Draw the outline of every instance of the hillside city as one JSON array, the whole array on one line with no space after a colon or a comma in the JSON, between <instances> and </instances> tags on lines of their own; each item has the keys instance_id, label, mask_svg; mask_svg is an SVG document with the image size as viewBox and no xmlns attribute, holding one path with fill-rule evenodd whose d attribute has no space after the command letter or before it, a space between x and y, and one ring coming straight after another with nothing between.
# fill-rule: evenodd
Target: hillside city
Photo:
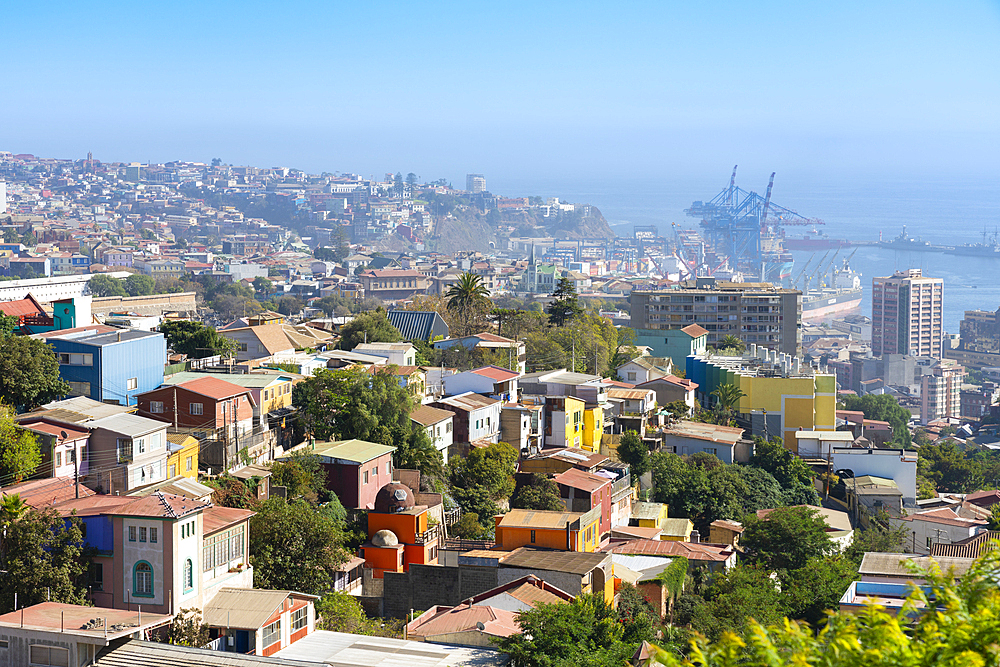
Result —
<instances>
[{"instance_id":1,"label":"hillside city","mask_svg":"<svg viewBox=\"0 0 1000 667\"><path fill-rule=\"evenodd\" d=\"M688 236L642 225L617 236L596 206L539 193L493 194L481 173L458 184L399 173L374 177L198 162L147 164L55 159L0 151L0 653L16 665L378 665L730 665L764 655L814 657L837 645L825 664L976 664L968 651L1000 651L996 591L1000 530L1000 310L967 311L957 333L943 329L945 282L914 267L871 277L871 310L833 307L790 282L745 281L734 271L702 276L683 259Z\"/></svg>"}]
</instances>

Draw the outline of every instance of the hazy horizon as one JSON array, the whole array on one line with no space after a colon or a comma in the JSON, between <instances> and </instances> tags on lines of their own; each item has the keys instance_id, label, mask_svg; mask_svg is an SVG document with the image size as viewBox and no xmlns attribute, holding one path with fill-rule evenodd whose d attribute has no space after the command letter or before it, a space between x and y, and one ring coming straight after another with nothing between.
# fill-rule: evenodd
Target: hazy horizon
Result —
<instances>
[{"instance_id":1,"label":"hazy horizon","mask_svg":"<svg viewBox=\"0 0 1000 667\"><path fill-rule=\"evenodd\" d=\"M491 183L562 179L677 179L722 185L737 162L746 188L763 189L772 170L786 183L906 178L1000 180L1000 78L1000 2L843 4L818 6L792 3L635 3L615 8L604 3L506 3L501 7L448 3L427 7L415 4L178 2L168 7L125 2L18 4L5 9L5 45L13 57L5 75L10 102L0 110L0 150L79 159L89 151L105 161L222 160L227 163L296 167L310 172L347 171L369 176L399 171L463 184L465 172L485 173Z\"/></svg>"}]
</instances>

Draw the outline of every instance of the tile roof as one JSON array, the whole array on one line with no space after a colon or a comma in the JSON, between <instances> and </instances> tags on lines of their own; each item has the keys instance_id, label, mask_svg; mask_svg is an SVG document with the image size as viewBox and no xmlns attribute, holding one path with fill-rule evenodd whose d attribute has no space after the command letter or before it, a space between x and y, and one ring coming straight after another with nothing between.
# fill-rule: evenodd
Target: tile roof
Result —
<instances>
[{"instance_id":1,"label":"tile roof","mask_svg":"<svg viewBox=\"0 0 1000 667\"><path fill-rule=\"evenodd\" d=\"M430 609L407 625L407 636L411 637L428 638L455 633L477 631L483 634L495 637L505 637L520 633L520 627L517 622L515 612L484 605L472 605L463 603L453 607L435 606Z\"/></svg>"},{"instance_id":2,"label":"tile roof","mask_svg":"<svg viewBox=\"0 0 1000 667\"><path fill-rule=\"evenodd\" d=\"M692 324L680 329L680 330L688 335L693 338L697 338L708 333L708 330L701 326L697 324Z\"/></svg>"},{"instance_id":3,"label":"tile roof","mask_svg":"<svg viewBox=\"0 0 1000 667\"><path fill-rule=\"evenodd\" d=\"M491 365L469 371L472 373L500 382L519 377L520 373L496 366Z\"/></svg>"},{"instance_id":4,"label":"tile roof","mask_svg":"<svg viewBox=\"0 0 1000 667\"><path fill-rule=\"evenodd\" d=\"M158 491L148 496L133 499L110 513L119 516L129 516L152 517L171 519L182 518L211 507L211 503L198 501L179 495L162 493Z\"/></svg>"}]
</instances>

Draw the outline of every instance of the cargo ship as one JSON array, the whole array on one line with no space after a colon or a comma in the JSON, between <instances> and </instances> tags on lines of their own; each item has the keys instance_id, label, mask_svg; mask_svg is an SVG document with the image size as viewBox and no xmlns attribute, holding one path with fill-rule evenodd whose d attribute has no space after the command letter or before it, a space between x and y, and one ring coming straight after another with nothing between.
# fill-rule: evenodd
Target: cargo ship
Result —
<instances>
[{"instance_id":1,"label":"cargo ship","mask_svg":"<svg viewBox=\"0 0 1000 667\"><path fill-rule=\"evenodd\" d=\"M844 267L834 273L831 277L831 285L808 290L803 294L802 305L802 320L808 320L826 319L848 313L860 309L862 294L861 275L855 272L845 263Z\"/></svg>"},{"instance_id":2,"label":"cargo ship","mask_svg":"<svg viewBox=\"0 0 1000 667\"><path fill-rule=\"evenodd\" d=\"M794 251L806 251L829 250L844 248L852 245L851 241L830 238L816 229L812 229L811 233L804 234L800 237L784 236L783 241L784 246L787 250Z\"/></svg>"}]
</instances>

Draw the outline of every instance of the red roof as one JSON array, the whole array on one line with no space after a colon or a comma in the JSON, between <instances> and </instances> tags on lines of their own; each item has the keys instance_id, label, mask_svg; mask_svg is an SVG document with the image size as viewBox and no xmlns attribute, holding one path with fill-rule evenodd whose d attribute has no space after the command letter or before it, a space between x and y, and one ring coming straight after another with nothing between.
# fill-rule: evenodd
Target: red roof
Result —
<instances>
[{"instance_id":1,"label":"red roof","mask_svg":"<svg viewBox=\"0 0 1000 667\"><path fill-rule=\"evenodd\" d=\"M0 302L0 310L7 316L20 316L39 314L44 314L45 312L40 303L30 294L23 299Z\"/></svg>"},{"instance_id":2,"label":"red roof","mask_svg":"<svg viewBox=\"0 0 1000 667\"><path fill-rule=\"evenodd\" d=\"M235 384L213 377L204 377L177 384L177 386L210 398L217 400L223 400L241 394L249 394L249 390Z\"/></svg>"},{"instance_id":3,"label":"red roof","mask_svg":"<svg viewBox=\"0 0 1000 667\"><path fill-rule=\"evenodd\" d=\"M208 535L215 532L246 520L255 515L256 512L242 509L212 506L206 509L203 513L203 534Z\"/></svg>"},{"instance_id":4,"label":"red roof","mask_svg":"<svg viewBox=\"0 0 1000 667\"><path fill-rule=\"evenodd\" d=\"M967 519L959 517L949 508L938 509L920 512L899 518L903 521L911 521L918 520L947 525L963 527L972 527L982 525L987 525L987 521L976 519Z\"/></svg>"},{"instance_id":5,"label":"red roof","mask_svg":"<svg viewBox=\"0 0 1000 667\"><path fill-rule=\"evenodd\" d=\"M63 426L59 426L40 420L23 421L19 424L22 428L33 431L49 434L64 440L70 441L89 437L90 432L87 430L81 430ZM67 434L64 439L62 433Z\"/></svg>"},{"instance_id":6,"label":"red roof","mask_svg":"<svg viewBox=\"0 0 1000 667\"><path fill-rule=\"evenodd\" d=\"M552 479L558 484L560 484L584 491L588 493L592 493L598 490L602 487L611 483L610 479L574 468L570 468L565 471L556 475Z\"/></svg>"},{"instance_id":7,"label":"red roof","mask_svg":"<svg viewBox=\"0 0 1000 667\"><path fill-rule=\"evenodd\" d=\"M1000 490L982 490L966 495L965 500L970 503L983 507L990 507L994 504L1000 502Z\"/></svg>"},{"instance_id":8,"label":"red roof","mask_svg":"<svg viewBox=\"0 0 1000 667\"><path fill-rule=\"evenodd\" d=\"M25 503L37 509L58 504L64 501L75 498L76 490L74 480L70 478L55 477L37 480L33 480L6 487L0 490L0 496L6 496L18 494ZM94 496L94 492L80 483L79 492L81 497Z\"/></svg>"},{"instance_id":9,"label":"red roof","mask_svg":"<svg viewBox=\"0 0 1000 667\"><path fill-rule=\"evenodd\" d=\"M471 370L472 373L500 382L519 377L521 374L507 369L491 365L482 368Z\"/></svg>"},{"instance_id":10,"label":"red roof","mask_svg":"<svg viewBox=\"0 0 1000 667\"><path fill-rule=\"evenodd\" d=\"M57 504L55 508L62 516L69 516L74 513L78 516L96 516L106 514L115 514L117 509L133 501L134 497L124 496L100 495L92 495L88 497L76 499L71 495Z\"/></svg>"},{"instance_id":11,"label":"red roof","mask_svg":"<svg viewBox=\"0 0 1000 667\"><path fill-rule=\"evenodd\" d=\"M167 518L179 518L210 507L211 503L197 501L180 495L158 492L143 497L136 498L114 511L109 513L113 515Z\"/></svg>"},{"instance_id":12,"label":"red roof","mask_svg":"<svg viewBox=\"0 0 1000 667\"><path fill-rule=\"evenodd\" d=\"M606 551L613 553L632 555L682 556L691 560L724 562L733 554L733 548L728 545L719 545L662 540L639 539L608 547Z\"/></svg>"},{"instance_id":13,"label":"red roof","mask_svg":"<svg viewBox=\"0 0 1000 667\"><path fill-rule=\"evenodd\" d=\"M514 340L486 332L482 332L469 337L481 339L480 340L487 342L508 343L514 343Z\"/></svg>"}]
</instances>

